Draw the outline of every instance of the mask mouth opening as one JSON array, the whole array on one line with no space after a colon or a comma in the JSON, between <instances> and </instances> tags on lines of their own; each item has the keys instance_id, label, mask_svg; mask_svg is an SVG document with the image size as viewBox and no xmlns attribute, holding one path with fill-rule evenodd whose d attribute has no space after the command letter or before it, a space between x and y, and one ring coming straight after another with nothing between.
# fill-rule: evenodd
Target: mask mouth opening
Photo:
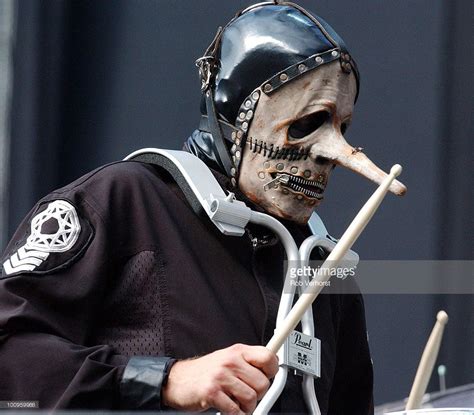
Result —
<instances>
[{"instance_id":1,"label":"mask mouth opening","mask_svg":"<svg viewBox=\"0 0 474 415\"><path fill-rule=\"evenodd\" d=\"M321 173L316 180L311 180L298 176L287 173L281 173L275 172L270 174L273 180L264 186L265 191L276 187L281 186L283 190L288 190L293 192L291 193L301 194L309 198L321 201L324 197L323 194L326 187L326 177Z\"/></svg>"}]
</instances>

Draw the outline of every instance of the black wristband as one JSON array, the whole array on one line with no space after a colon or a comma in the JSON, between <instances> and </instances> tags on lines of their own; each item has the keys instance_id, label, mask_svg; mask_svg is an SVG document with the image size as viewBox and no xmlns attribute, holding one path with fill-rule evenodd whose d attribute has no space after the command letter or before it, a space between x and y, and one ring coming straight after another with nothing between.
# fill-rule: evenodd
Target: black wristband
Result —
<instances>
[{"instance_id":1,"label":"black wristband","mask_svg":"<svg viewBox=\"0 0 474 415\"><path fill-rule=\"evenodd\" d=\"M136 356L131 358L125 368L120 384L121 406L126 409L161 409L161 396L162 388L166 383L172 366L177 360L169 357L158 357Z\"/></svg>"}]
</instances>

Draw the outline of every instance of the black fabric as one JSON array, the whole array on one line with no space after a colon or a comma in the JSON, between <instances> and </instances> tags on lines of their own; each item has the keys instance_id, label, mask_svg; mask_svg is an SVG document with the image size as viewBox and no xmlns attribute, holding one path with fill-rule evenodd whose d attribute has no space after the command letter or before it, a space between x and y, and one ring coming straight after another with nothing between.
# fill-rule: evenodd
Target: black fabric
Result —
<instances>
[{"instance_id":1,"label":"black fabric","mask_svg":"<svg viewBox=\"0 0 474 415\"><path fill-rule=\"evenodd\" d=\"M137 253L129 258L122 267L107 295L104 299L103 309L110 311L99 317L93 327L92 337L97 344L108 344L125 356L130 357L135 355L150 356L165 356L164 338L165 330L163 317L164 313L165 296L161 271L163 267L162 258L158 253L152 250L146 250Z\"/></svg>"},{"instance_id":2,"label":"black fabric","mask_svg":"<svg viewBox=\"0 0 474 415\"><path fill-rule=\"evenodd\" d=\"M223 171L219 161L217 158L217 153L214 147L214 141L212 135L209 133L198 129L193 131L184 144L183 150L187 151L193 154L207 164L210 168Z\"/></svg>"},{"instance_id":3,"label":"black fabric","mask_svg":"<svg viewBox=\"0 0 474 415\"><path fill-rule=\"evenodd\" d=\"M47 196L41 203L59 198L70 200L95 229L94 237L81 259L69 267L39 278L27 273L0 280L0 365L3 369L0 385L0 400L23 399L38 400L41 408L120 408L120 379L131 356L169 356L180 359L201 355L238 343L265 345L273 333L283 280L283 248L276 238L259 226L251 226L243 237L224 236L208 221L202 221L187 203L185 197L167 173L152 166L136 162L120 162L100 168L69 185ZM313 306L316 335L322 342L322 377L314 382L323 414L369 414L372 391L372 369L367 342L362 300L359 295L326 294L320 296ZM301 378L290 374L284 393L274 407L275 412L306 412L301 389ZM298 244L307 234L307 230L287 223ZM27 218L7 250L22 234ZM345 392L352 394L350 400L344 397Z\"/></svg>"},{"instance_id":4,"label":"black fabric","mask_svg":"<svg viewBox=\"0 0 474 415\"><path fill-rule=\"evenodd\" d=\"M162 405L161 398L161 394L162 386L166 385L170 369L176 360L168 357L158 357L136 356L130 359L124 371L120 386L122 405L128 409L161 409Z\"/></svg>"}]
</instances>

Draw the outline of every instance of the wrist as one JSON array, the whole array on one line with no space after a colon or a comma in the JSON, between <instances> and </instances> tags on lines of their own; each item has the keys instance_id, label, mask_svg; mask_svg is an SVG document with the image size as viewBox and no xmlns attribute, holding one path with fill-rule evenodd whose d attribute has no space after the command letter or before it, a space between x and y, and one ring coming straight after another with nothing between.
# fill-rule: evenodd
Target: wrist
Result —
<instances>
[{"instance_id":1,"label":"wrist","mask_svg":"<svg viewBox=\"0 0 474 415\"><path fill-rule=\"evenodd\" d=\"M179 377L178 371L180 372L181 367L185 361L174 361L169 370L168 377L166 381L162 387L162 406L165 406L171 408L179 409L179 398L176 400L175 391L179 389L180 385L176 383L176 378Z\"/></svg>"}]
</instances>

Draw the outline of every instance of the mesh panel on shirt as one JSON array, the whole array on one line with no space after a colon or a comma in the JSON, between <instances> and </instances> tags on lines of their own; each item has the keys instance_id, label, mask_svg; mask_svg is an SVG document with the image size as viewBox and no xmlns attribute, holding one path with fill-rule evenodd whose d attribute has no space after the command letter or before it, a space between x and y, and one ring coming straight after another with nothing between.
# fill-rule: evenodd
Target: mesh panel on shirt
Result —
<instances>
[{"instance_id":1,"label":"mesh panel on shirt","mask_svg":"<svg viewBox=\"0 0 474 415\"><path fill-rule=\"evenodd\" d=\"M152 251L143 251L132 257L125 265L106 301L104 309L104 313L98 326L93 340L94 344L106 344L112 346L117 353L127 356L142 355L165 355L164 344L162 298L164 280L163 282L160 259L157 253Z\"/></svg>"}]
</instances>

